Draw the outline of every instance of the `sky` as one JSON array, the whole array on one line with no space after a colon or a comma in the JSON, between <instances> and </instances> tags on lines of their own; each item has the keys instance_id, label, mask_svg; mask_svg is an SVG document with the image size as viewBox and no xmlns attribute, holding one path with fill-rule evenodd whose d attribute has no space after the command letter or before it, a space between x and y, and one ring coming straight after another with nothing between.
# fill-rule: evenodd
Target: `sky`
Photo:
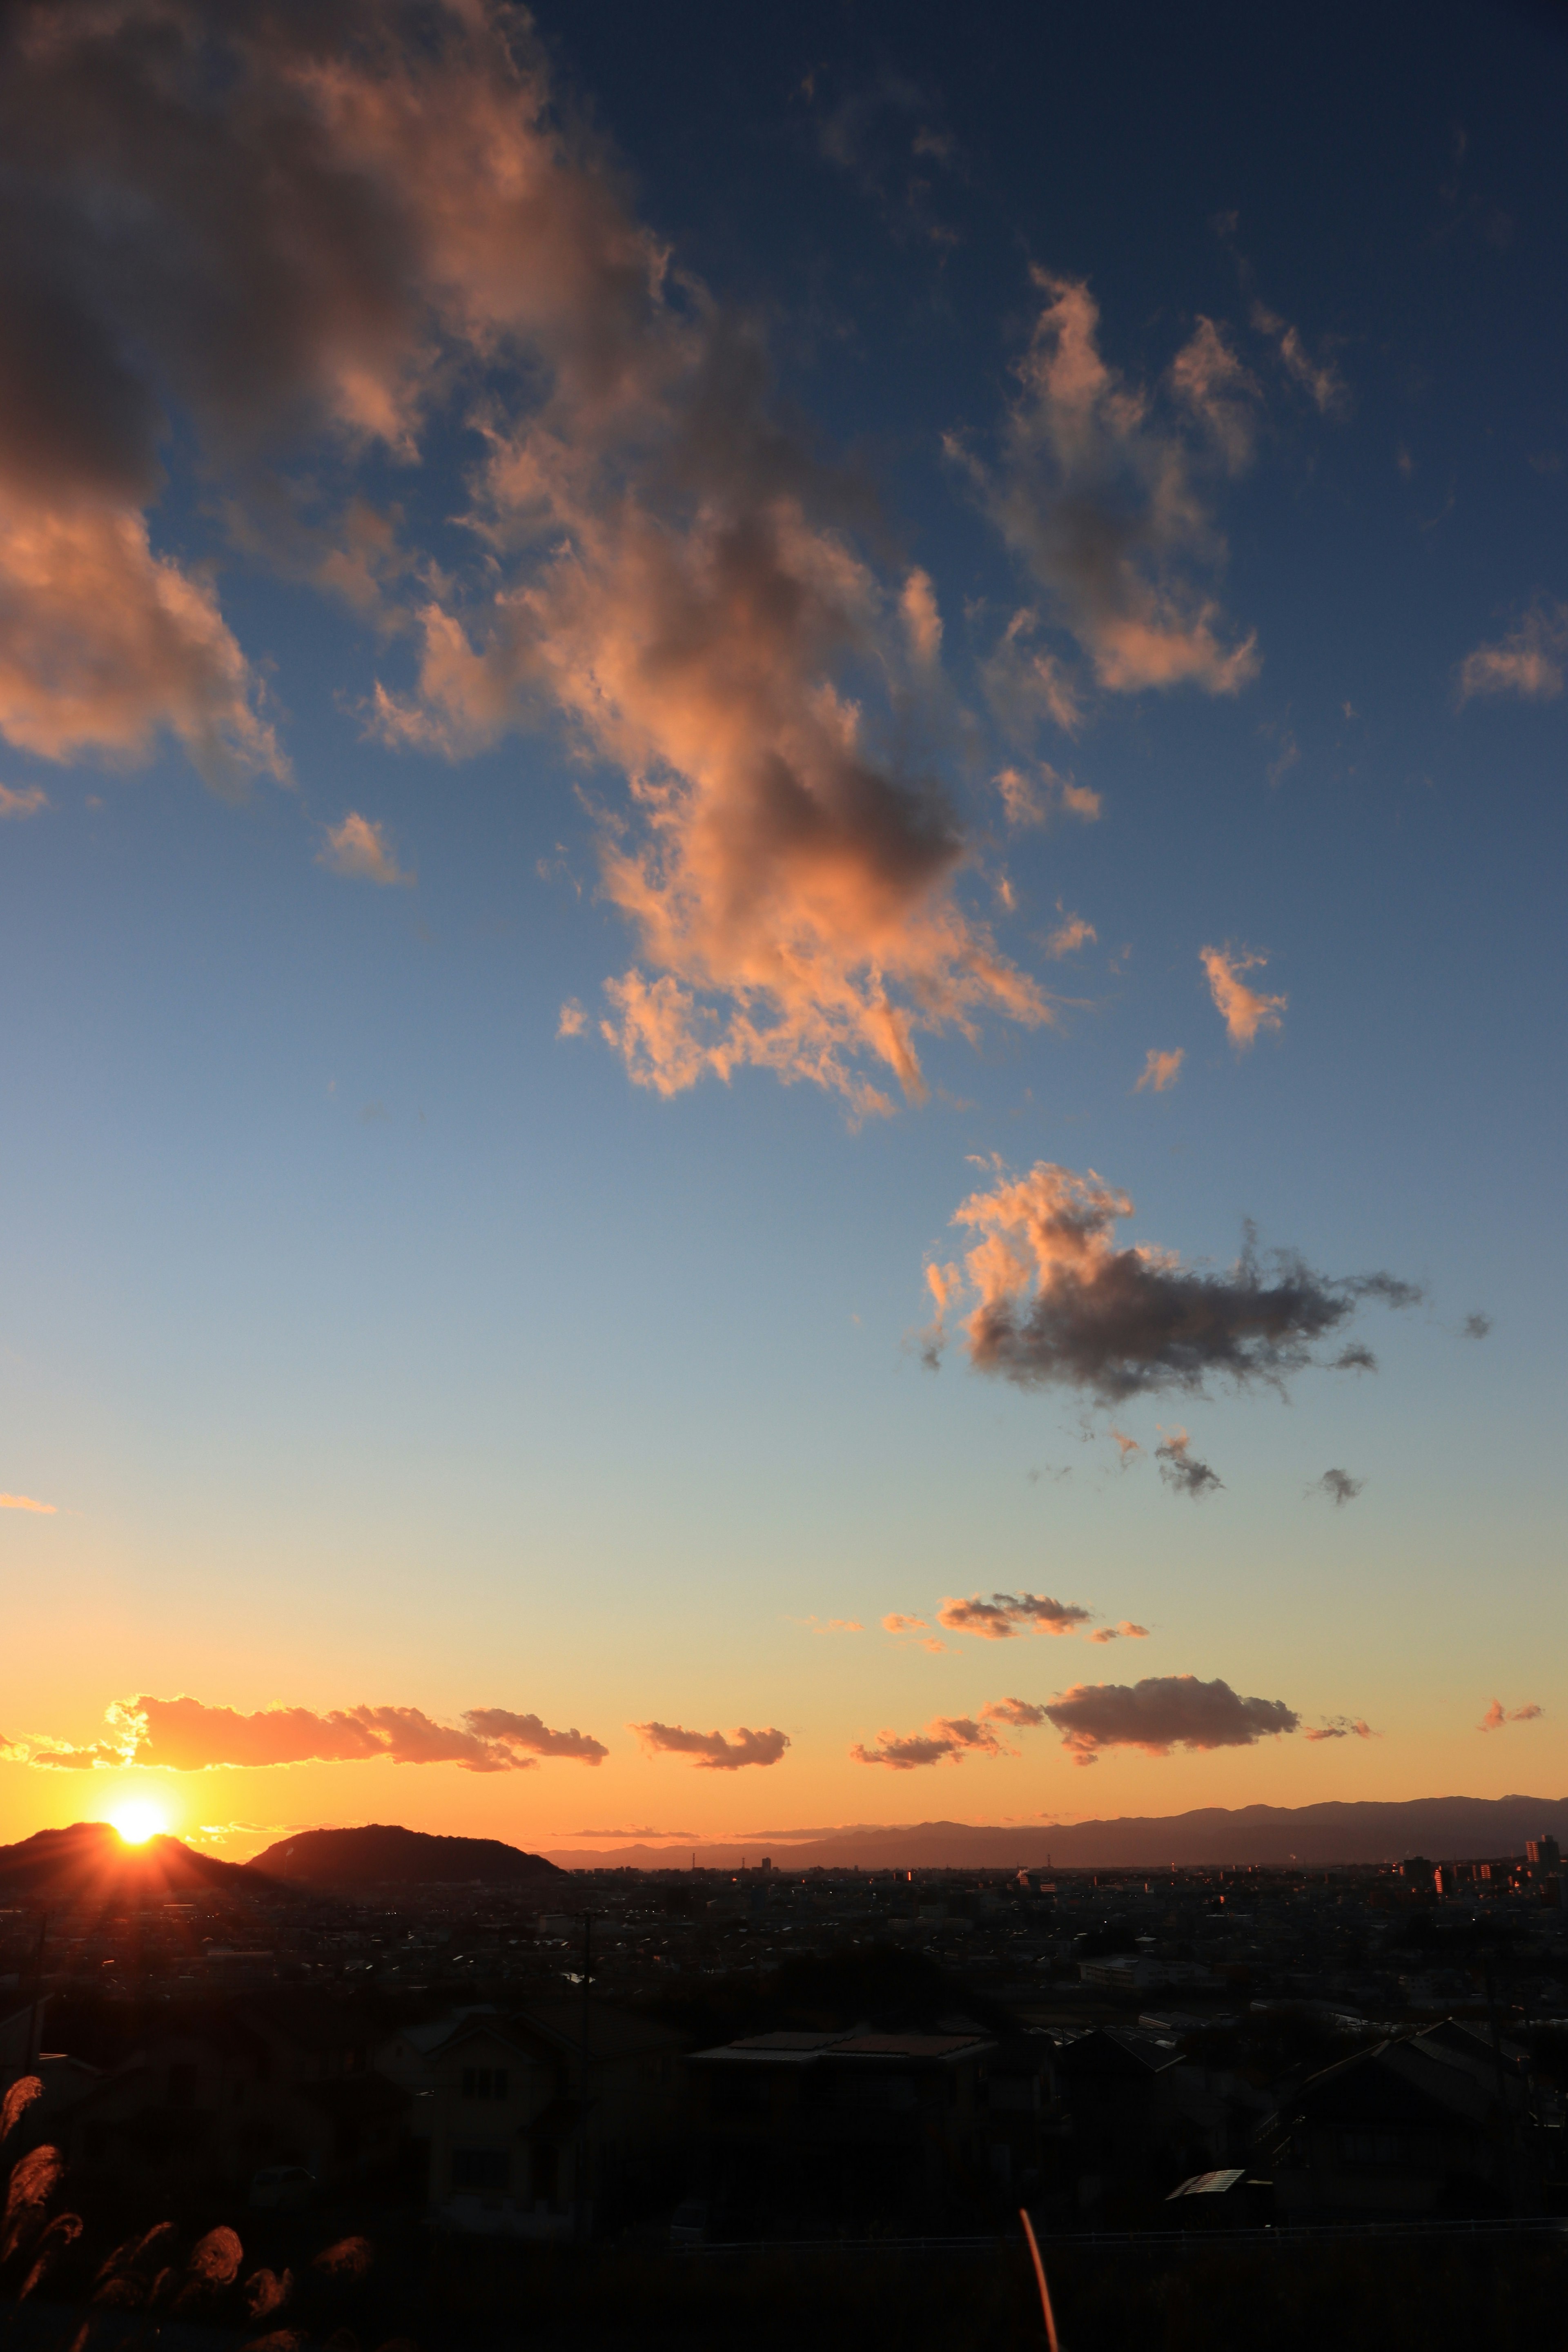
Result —
<instances>
[{"instance_id":1,"label":"sky","mask_svg":"<svg viewBox=\"0 0 1568 2352\"><path fill-rule=\"evenodd\" d=\"M384 1820L549 1847L945 1818L995 1822L1568 1786L1560 1434L1568 349L1560 295L1568 39L1559 15L1519 7L1021 7L605 5L67 4L7 13L0 87L0 929L7 1147L0 1162L0 1840L136 1804L231 1859L302 1826Z\"/></svg>"}]
</instances>

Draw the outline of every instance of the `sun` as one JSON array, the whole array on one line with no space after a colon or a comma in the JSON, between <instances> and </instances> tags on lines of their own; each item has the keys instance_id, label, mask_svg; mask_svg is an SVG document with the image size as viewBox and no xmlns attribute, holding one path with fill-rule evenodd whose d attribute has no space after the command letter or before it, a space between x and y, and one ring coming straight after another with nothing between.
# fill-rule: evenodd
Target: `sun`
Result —
<instances>
[{"instance_id":1,"label":"sun","mask_svg":"<svg viewBox=\"0 0 1568 2352\"><path fill-rule=\"evenodd\" d=\"M109 1818L123 1842L129 1844L142 1844L153 1836L167 1832L167 1822L161 1811L153 1803L140 1799L126 1801Z\"/></svg>"}]
</instances>

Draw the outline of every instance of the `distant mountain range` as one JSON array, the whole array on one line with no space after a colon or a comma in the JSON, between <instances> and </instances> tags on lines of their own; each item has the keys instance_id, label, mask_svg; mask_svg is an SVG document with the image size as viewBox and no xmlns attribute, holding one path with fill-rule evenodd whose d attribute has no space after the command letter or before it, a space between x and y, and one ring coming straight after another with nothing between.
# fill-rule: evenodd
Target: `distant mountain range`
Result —
<instances>
[{"instance_id":1,"label":"distant mountain range","mask_svg":"<svg viewBox=\"0 0 1568 2352\"><path fill-rule=\"evenodd\" d=\"M0 1849L0 1899L35 1903L47 1907L101 1902L104 1906L158 1900L178 1900L187 1895L221 1894L238 1900L252 1899L263 1890L253 1868L200 1854L172 1835L160 1835L129 1845L110 1824L87 1822L38 1832L23 1842Z\"/></svg>"},{"instance_id":2,"label":"distant mountain range","mask_svg":"<svg viewBox=\"0 0 1568 2352\"><path fill-rule=\"evenodd\" d=\"M393 1825L369 1825L358 1828L320 1829L298 1832L258 1853L245 1868L283 1881L325 1890L378 1885L539 1883L564 1875L552 1861L495 1840L425 1833Z\"/></svg>"},{"instance_id":3,"label":"distant mountain range","mask_svg":"<svg viewBox=\"0 0 1568 2352\"><path fill-rule=\"evenodd\" d=\"M1172 1815L999 1828L950 1822L758 1835L745 1844L689 1842L679 1847L635 1843L605 1850L551 1848L550 1860L564 1868L683 1868L693 1854L701 1867L732 1869L769 1855L776 1867L978 1867L1152 1868L1166 1865L1381 1863L1417 1852L1436 1859L1473 1859L1522 1853L1526 1839L1551 1833L1568 1850L1568 1800L1512 1795L1492 1800L1449 1796L1405 1801L1322 1802L1294 1809L1258 1804L1234 1810L1209 1808Z\"/></svg>"}]
</instances>

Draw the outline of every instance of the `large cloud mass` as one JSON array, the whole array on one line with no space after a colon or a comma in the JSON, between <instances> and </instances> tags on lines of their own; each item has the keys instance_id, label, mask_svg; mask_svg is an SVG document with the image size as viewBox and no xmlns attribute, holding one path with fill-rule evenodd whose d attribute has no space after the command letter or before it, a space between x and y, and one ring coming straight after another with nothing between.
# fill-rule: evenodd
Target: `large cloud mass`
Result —
<instances>
[{"instance_id":1,"label":"large cloud mass","mask_svg":"<svg viewBox=\"0 0 1568 2352\"><path fill-rule=\"evenodd\" d=\"M589 1734L549 1728L538 1716L497 1708L469 1709L456 1727L439 1724L415 1706L362 1705L321 1715L304 1707L274 1706L248 1715L183 1696L169 1700L143 1695L110 1707L110 1738L79 1748L62 1743L31 1743L28 1760L47 1769L137 1765L184 1771L383 1759L411 1764L453 1762L471 1771L489 1772L531 1769L542 1758L566 1758L596 1766L609 1751Z\"/></svg>"},{"instance_id":2,"label":"large cloud mass","mask_svg":"<svg viewBox=\"0 0 1568 2352\"><path fill-rule=\"evenodd\" d=\"M927 1267L938 1314L929 1339L932 1353L944 1344L948 1307L968 1297L963 1343L973 1365L1026 1385L1058 1383L1082 1389L1106 1404L1161 1389L1200 1392L1212 1376L1276 1384L1315 1360L1368 1299L1400 1307L1416 1302L1418 1289L1384 1273L1332 1278L1316 1273L1292 1252L1273 1253L1266 1265L1249 1233L1240 1257L1226 1270L1205 1274L1184 1265L1173 1253L1147 1244L1117 1248L1114 1225L1132 1214L1133 1202L1096 1176L1041 1161L1025 1177L1013 1178L996 1162L994 1184L963 1201L952 1220L981 1236L958 1265ZM1352 1344L1330 1360L1343 1368L1368 1368L1367 1349Z\"/></svg>"},{"instance_id":3,"label":"large cloud mass","mask_svg":"<svg viewBox=\"0 0 1568 2352\"><path fill-rule=\"evenodd\" d=\"M751 1063L839 1089L860 1112L891 1107L867 1065L921 1095L917 1034L999 1013L1038 1024L1047 1005L953 895L964 848L933 781L885 749L937 692L942 617L924 573L884 583L855 544L865 502L778 427L757 339L687 277L634 215L603 152L562 116L528 18L498 0L127 0L110 8L68 0L10 10L0 51L0 131L10 181L0 288L0 734L45 756L139 752L170 729L218 784L283 765L251 673L205 575L159 551L149 533L170 425L191 426L237 542L413 635L416 678L378 692L375 722L389 740L458 753L548 717L586 759L621 771L631 794L601 809L604 886L637 936L642 961L610 985L602 1026L637 1081L667 1092ZM474 453L467 572L422 561L353 483L361 458L415 462L437 423L467 427Z\"/></svg>"},{"instance_id":4,"label":"large cloud mass","mask_svg":"<svg viewBox=\"0 0 1568 2352\"><path fill-rule=\"evenodd\" d=\"M779 1761L791 1743L786 1734L774 1727L757 1731L742 1727L726 1734L718 1730L706 1733L654 1721L628 1726L649 1754L674 1753L693 1759L699 1769L731 1771L750 1766L770 1767Z\"/></svg>"},{"instance_id":5,"label":"large cloud mass","mask_svg":"<svg viewBox=\"0 0 1568 2352\"><path fill-rule=\"evenodd\" d=\"M1063 1735L1063 1744L1079 1765L1092 1765L1105 1748L1131 1747L1152 1755L1166 1755L1176 1746L1204 1750L1253 1745L1264 1738L1295 1731L1300 1726L1298 1713L1281 1701L1238 1696L1222 1678L1205 1683L1191 1675L1144 1678L1132 1686L1110 1684L1076 1685L1047 1704L1043 1712Z\"/></svg>"}]
</instances>

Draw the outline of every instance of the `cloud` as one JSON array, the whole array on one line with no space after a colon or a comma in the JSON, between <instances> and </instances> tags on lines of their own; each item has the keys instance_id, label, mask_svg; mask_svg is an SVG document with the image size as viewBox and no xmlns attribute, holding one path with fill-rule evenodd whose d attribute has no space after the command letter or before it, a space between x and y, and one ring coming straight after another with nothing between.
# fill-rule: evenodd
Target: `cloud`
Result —
<instances>
[{"instance_id":1,"label":"cloud","mask_svg":"<svg viewBox=\"0 0 1568 2352\"><path fill-rule=\"evenodd\" d=\"M1321 1727L1307 1727L1303 1737L1310 1742L1319 1742L1352 1737L1363 1739L1381 1738L1382 1734L1373 1730L1363 1719L1340 1716L1324 1719Z\"/></svg>"},{"instance_id":2,"label":"cloud","mask_svg":"<svg viewBox=\"0 0 1568 2352\"><path fill-rule=\"evenodd\" d=\"M1475 697L1510 694L1531 700L1553 700L1563 692L1564 659L1568 657L1568 604L1540 603L1525 614L1516 626L1497 642L1479 646L1465 657L1459 671L1456 698L1460 707Z\"/></svg>"},{"instance_id":3,"label":"cloud","mask_svg":"<svg viewBox=\"0 0 1568 2352\"><path fill-rule=\"evenodd\" d=\"M1184 1060L1184 1049L1163 1050L1150 1047L1147 1052L1143 1069L1135 1085L1133 1091L1152 1090L1157 1093L1167 1090L1176 1083Z\"/></svg>"},{"instance_id":4,"label":"cloud","mask_svg":"<svg viewBox=\"0 0 1568 2352\"><path fill-rule=\"evenodd\" d=\"M1490 1316L1481 1311L1474 1311L1466 1316L1461 1330L1461 1337L1470 1340L1483 1340L1489 1336L1493 1327Z\"/></svg>"},{"instance_id":5,"label":"cloud","mask_svg":"<svg viewBox=\"0 0 1568 2352\"><path fill-rule=\"evenodd\" d=\"M752 1730L742 1727L726 1735L718 1730L704 1733L652 1721L627 1726L649 1754L670 1753L694 1757L698 1769L731 1771L749 1766L771 1766L777 1763L790 1744L788 1737L780 1729Z\"/></svg>"},{"instance_id":6,"label":"cloud","mask_svg":"<svg viewBox=\"0 0 1568 2352\"><path fill-rule=\"evenodd\" d=\"M1130 1465L1132 1458L1144 1451L1140 1443L1131 1436L1111 1426L1109 1433L1119 1452L1119 1467L1125 1468Z\"/></svg>"},{"instance_id":7,"label":"cloud","mask_svg":"<svg viewBox=\"0 0 1568 2352\"><path fill-rule=\"evenodd\" d=\"M1151 1755L1165 1755L1177 1747L1205 1750L1254 1745L1265 1738L1297 1730L1300 1717L1282 1701L1239 1696L1222 1678L1206 1683L1188 1675L1146 1678L1132 1685L1079 1685L1058 1696L1043 1711L1063 1736L1062 1743L1079 1765L1092 1765L1106 1748L1131 1747Z\"/></svg>"},{"instance_id":8,"label":"cloud","mask_svg":"<svg viewBox=\"0 0 1568 2352\"><path fill-rule=\"evenodd\" d=\"M1294 1253L1275 1252L1266 1271L1249 1228L1240 1257L1224 1273L1202 1273L1184 1266L1175 1254L1149 1244L1117 1249L1114 1224L1132 1214L1133 1203L1091 1171L1082 1175L1047 1161L1014 1179L996 1160L994 1185L969 1195L952 1219L980 1235L958 1267L926 1270L938 1309L925 1343L933 1360L946 1341L946 1315L966 1298L973 1300L964 1321L963 1344L973 1366L1026 1385L1058 1383L1085 1391L1107 1404L1164 1389L1201 1393L1211 1376L1222 1375L1241 1387L1258 1380L1282 1389L1289 1375L1322 1360L1314 1350L1340 1333L1363 1302L1374 1299L1393 1307L1413 1305L1419 1289L1384 1273L1331 1278L1315 1273ZM1340 1368L1366 1368L1371 1357L1352 1344L1329 1361Z\"/></svg>"},{"instance_id":9,"label":"cloud","mask_svg":"<svg viewBox=\"0 0 1568 2352\"><path fill-rule=\"evenodd\" d=\"M1047 1710L1016 1698L1007 1698L984 1705L978 1717L937 1717L917 1733L903 1734L879 1729L874 1748L857 1743L848 1750L852 1761L902 1771L946 1762L960 1764L966 1755L980 1754L994 1757L1015 1754L999 1734L997 1726L1021 1730L1045 1721Z\"/></svg>"},{"instance_id":10,"label":"cloud","mask_svg":"<svg viewBox=\"0 0 1568 2352\"><path fill-rule=\"evenodd\" d=\"M204 571L182 568L150 539L163 449L180 433L218 480L231 540L353 602L413 656L413 680L377 682L366 722L387 741L456 757L541 724L622 781L598 812L603 892L635 934L637 961L608 983L599 1027L638 1083L667 1093L751 1066L837 1089L858 1114L891 1108L884 1080L920 1098L919 1036L999 1017L1039 1026L1047 1003L959 899L966 847L933 772L904 759L905 712L940 662L940 614L924 575L885 581L856 543L871 509L860 485L818 462L780 422L758 333L693 279L633 212L613 160L554 89L525 12L484 0L326 0L311 10L252 0L130 0L114 9L12 10L0 64L0 117L11 187L0 281L11 280L0 410L0 734L47 757L142 752L172 729L216 783L285 769L254 676ZM356 468L416 462L436 435L468 430L481 446L469 504L437 563L354 486Z\"/></svg>"},{"instance_id":11,"label":"cloud","mask_svg":"<svg viewBox=\"0 0 1568 2352\"><path fill-rule=\"evenodd\" d=\"M1250 320L1255 330L1274 342L1286 373L1310 398L1321 415L1342 415L1350 405L1348 388L1331 361L1313 361L1298 329L1269 310L1260 300L1253 303Z\"/></svg>"},{"instance_id":12,"label":"cloud","mask_svg":"<svg viewBox=\"0 0 1568 2352\"><path fill-rule=\"evenodd\" d=\"M1254 638L1228 639L1213 597L1196 584L1194 572L1215 569L1225 554L1198 484L1214 453L1235 470L1247 383L1244 371L1226 372L1226 348L1208 321L1174 364L1173 382L1179 413L1201 425L1196 445L1175 425L1157 419L1153 397L1105 362L1098 348L1099 310L1086 284L1036 268L1033 280L1043 300L1027 352L1016 367L1021 390L1009 414L1003 465L993 474L954 440L949 452L965 466L994 521L1051 599L1051 617L1075 639L1103 690L1129 693L1189 682L1212 694L1235 694L1259 668ZM1003 697L1027 686L1027 662L1008 660L996 678ZM1047 709L1058 696L1055 672L1036 673ZM1004 643L1016 656L1026 629Z\"/></svg>"},{"instance_id":13,"label":"cloud","mask_svg":"<svg viewBox=\"0 0 1568 2352\"><path fill-rule=\"evenodd\" d=\"M992 781L1002 801L1006 824L1013 828L1045 826L1056 814L1069 815L1083 823L1097 823L1102 812L1101 796L1090 788L1080 786L1045 762L1038 762L1032 777L1015 766L1004 767ZM1092 939L1096 934L1086 925L1087 935Z\"/></svg>"},{"instance_id":14,"label":"cloud","mask_svg":"<svg viewBox=\"0 0 1568 2352\"><path fill-rule=\"evenodd\" d=\"M1222 328L1200 313L1194 335L1171 364L1171 382L1176 395L1209 434L1232 474L1243 472L1253 457L1261 390L1227 343Z\"/></svg>"},{"instance_id":15,"label":"cloud","mask_svg":"<svg viewBox=\"0 0 1568 2352\"><path fill-rule=\"evenodd\" d=\"M248 1715L181 1696L171 1700L143 1696L113 1704L107 1712L110 1738L81 1748L64 1742L32 1744L29 1761L51 1769L140 1766L193 1772L224 1767L252 1769L318 1761L358 1761L382 1759L410 1764L453 1762L479 1773L531 1769L541 1758L567 1758L597 1766L608 1751L601 1743L578 1730L552 1731L536 1716L496 1708L468 1710L457 1727L439 1724L414 1706L363 1705L321 1715L303 1707L274 1706Z\"/></svg>"},{"instance_id":16,"label":"cloud","mask_svg":"<svg viewBox=\"0 0 1568 2352\"><path fill-rule=\"evenodd\" d=\"M1223 1482L1209 1465L1190 1454L1188 1433L1179 1428L1164 1434L1155 1452L1162 1480L1176 1491L1199 1500L1207 1491L1222 1489Z\"/></svg>"},{"instance_id":17,"label":"cloud","mask_svg":"<svg viewBox=\"0 0 1568 2352\"><path fill-rule=\"evenodd\" d=\"M0 1509L8 1509L46 1516L56 1516L58 1507L26 1496L0 1492Z\"/></svg>"},{"instance_id":18,"label":"cloud","mask_svg":"<svg viewBox=\"0 0 1568 2352\"><path fill-rule=\"evenodd\" d=\"M19 790L0 784L0 820L24 820L39 813L48 806L47 798L42 788L36 786Z\"/></svg>"},{"instance_id":19,"label":"cloud","mask_svg":"<svg viewBox=\"0 0 1568 2352\"><path fill-rule=\"evenodd\" d=\"M988 1602L977 1593L967 1598L944 1599L937 1612L937 1622L948 1631L969 1633L992 1641L1010 1639L1026 1632L1057 1635L1069 1633L1091 1620L1089 1609L1028 1592L1017 1595L998 1592Z\"/></svg>"},{"instance_id":20,"label":"cloud","mask_svg":"<svg viewBox=\"0 0 1568 2352\"><path fill-rule=\"evenodd\" d=\"M1494 1698L1478 1727L1481 1732L1490 1732L1502 1727L1507 1724L1540 1719L1544 1714L1543 1708L1536 1703L1528 1703L1514 1708L1505 1708L1500 1701Z\"/></svg>"},{"instance_id":21,"label":"cloud","mask_svg":"<svg viewBox=\"0 0 1568 2352\"><path fill-rule=\"evenodd\" d=\"M833 1618L823 1621L814 1615L798 1622L813 1632L819 1633L858 1633L865 1630L860 1621Z\"/></svg>"},{"instance_id":22,"label":"cloud","mask_svg":"<svg viewBox=\"0 0 1568 2352\"><path fill-rule=\"evenodd\" d=\"M1130 1621L1121 1621L1117 1626L1095 1628L1086 1637L1091 1643L1103 1644L1120 1638L1150 1638L1149 1629Z\"/></svg>"},{"instance_id":23,"label":"cloud","mask_svg":"<svg viewBox=\"0 0 1568 2352\"><path fill-rule=\"evenodd\" d=\"M351 811L337 826L327 828L325 843L316 861L344 877L364 879L382 886L411 886L416 877L400 870L386 840L384 826Z\"/></svg>"},{"instance_id":24,"label":"cloud","mask_svg":"<svg viewBox=\"0 0 1568 2352\"><path fill-rule=\"evenodd\" d=\"M927 1622L917 1617L894 1612L884 1616L880 1622L884 1630L896 1634L927 1631Z\"/></svg>"},{"instance_id":25,"label":"cloud","mask_svg":"<svg viewBox=\"0 0 1568 2352\"><path fill-rule=\"evenodd\" d=\"M1076 952L1085 945L1097 943L1098 935L1094 927L1079 915L1068 914L1050 935L1047 943L1047 952L1054 960L1060 960Z\"/></svg>"},{"instance_id":26,"label":"cloud","mask_svg":"<svg viewBox=\"0 0 1568 2352\"><path fill-rule=\"evenodd\" d=\"M1364 1479L1352 1476L1342 1468L1329 1468L1305 1491L1310 1495L1321 1493L1337 1507L1341 1507L1358 1497L1364 1486Z\"/></svg>"},{"instance_id":27,"label":"cloud","mask_svg":"<svg viewBox=\"0 0 1568 2352\"><path fill-rule=\"evenodd\" d=\"M982 678L991 708L1006 730L1021 741L1027 740L1043 722L1048 722L1070 737L1078 735L1085 716L1083 690L1065 663L1049 646L1037 642L1042 625L1040 614L1026 605L1015 613L994 650L982 665Z\"/></svg>"},{"instance_id":28,"label":"cloud","mask_svg":"<svg viewBox=\"0 0 1568 2352\"><path fill-rule=\"evenodd\" d=\"M560 1008L556 1034L561 1039L576 1037L584 1034L590 1024L590 1017L583 1005L575 1000L567 1000Z\"/></svg>"},{"instance_id":29,"label":"cloud","mask_svg":"<svg viewBox=\"0 0 1568 2352\"><path fill-rule=\"evenodd\" d=\"M1286 996L1265 996L1247 986L1240 976L1244 971L1263 967L1268 960L1264 952L1227 946L1224 950L1206 946L1200 950L1200 960L1207 976L1213 999L1224 1020L1232 1043L1239 1049L1250 1047L1260 1030L1279 1031L1289 1001Z\"/></svg>"}]
</instances>

